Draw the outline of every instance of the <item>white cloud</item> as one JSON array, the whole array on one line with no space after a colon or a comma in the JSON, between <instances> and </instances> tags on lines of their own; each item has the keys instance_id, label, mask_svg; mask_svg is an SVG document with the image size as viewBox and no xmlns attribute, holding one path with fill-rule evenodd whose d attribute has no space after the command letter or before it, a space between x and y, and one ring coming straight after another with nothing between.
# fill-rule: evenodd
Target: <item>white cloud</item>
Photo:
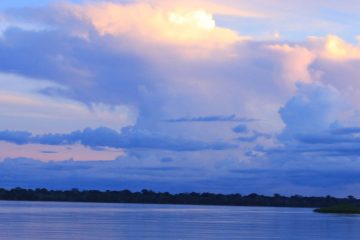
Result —
<instances>
[{"instance_id":1,"label":"white cloud","mask_svg":"<svg viewBox=\"0 0 360 240\"><path fill-rule=\"evenodd\" d=\"M162 48L190 58L198 58L207 57L215 52L221 52L231 56L229 49L237 42L250 39L248 36L242 36L230 29L217 26L214 13L219 12L225 14L241 15L241 13L221 5L216 12L218 5L214 4L187 4L179 2L174 2L170 4L164 1L155 1L155 3L150 3L146 1L126 4L106 2L102 2L87 4L63 4L60 9L68 14L72 14L78 21L89 24L94 28L96 32L102 36L125 39L126 45L141 54L152 52L151 48ZM78 29L79 34L84 36L84 29ZM116 41L113 45L116 47Z\"/></svg>"},{"instance_id":2,"label":"white cloud","mask_svg":"<svg viewBox=\"0 0 360 240\"><path fill-rule=\"evenodd\" d=\"M265 47L273 52L275 57L279 58L279 72L277 77L281 80L281 84L285 84L290 90L294 90L296 83L301 82L309 83L312 82L312 77L309 71L309 67L311 63L315 60L316 55L310 50L300 45L291 46L287 44L272 44Z\"/></svg>"},{"instance_id":3,"label":"white cloud","mask_svg":"<svg viewBox=\"0 0 360 240\"><path fill-rule=\"evenodd\" d=\"M20 88L16 86L9 96L3 95L4 100L11 104L12 114L26 114L28 119L43 119L42 128L53 131L50 118L56 118L62 132L75 130L76 128L104 126L118 129L126 125L137 123L136 127L202 140L215 139L234 141L236 137L228 124L218 124L210 126L202 124L169 124L162 121L171 118L235 114L240 117L261 119L251 124L251 129L269 133L280 133L285 126L280 117L278 111L286 102L297 94L297 83L318 84L334 88L343 97L356 106L358 97L356 92L345 90L343 86L357 86L357 67L350 65L358 60L358 47L334 35L322 38L311 38L305 42L290 43L277 39L262 41L249 38L246 42L237 31L217 25L216 14L232 15L246 17L254 17L249 15L234 12L230 9L219 8L201 3L197 4L162 1L148 2L141 1L124 4L112 2L97 1L93 3L56 5L49 9L52 14L43 18L53 26L53 30L43 35L43 44L46 45L46 38L56 34L70 38L53 38L62 43L51 45L44 55L56 60L55 70L77 77L64 79L60 77L56 81L80 92L85 88L87 92L82 97L88 102L87 106L77 101L34 94L29 94L27 87L24 94L17 94ZM36 130L33 124L17 123L14 117L3 125L39 132L39 126ZM123 105L125 101L140 112L137 120L132 109ZM11 37L9 41L22 37L20 30ZM75 31L80 32L82 37L73 39ZM35 110L23 111L25 105ZM47 11L42 8L41 13L46 15ZM46 110L57 108L57 112ZM352 73L346 74L348 68ZM282 35L282 39L286 39L286 35ZM109 106L109 102L117 106ZM46 102L47 107L41 106ZM43 49L41 45L36 49ZM49 86L35 87L44 88Z\"/></svg>"},{"instance_id":4,"label":"white cloud","mask_svg":"<svg viewBox=\"0 0 360 240\"><path fill-rule=\"evenodd\" d=\"M344 40L340 37L335 35L329 35L325 37L309 37L309 44L313 45L314 49L318 54L321 57L332 60L336 61L340 61L359 60L360 58L360 47L349 43Z\"/></svg>"}]
</instances>

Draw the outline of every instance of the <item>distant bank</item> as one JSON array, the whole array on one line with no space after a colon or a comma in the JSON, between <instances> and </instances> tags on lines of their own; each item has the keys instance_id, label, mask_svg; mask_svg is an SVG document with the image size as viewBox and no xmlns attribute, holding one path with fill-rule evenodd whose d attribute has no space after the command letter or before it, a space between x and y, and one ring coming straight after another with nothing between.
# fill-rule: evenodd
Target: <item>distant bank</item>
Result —
<instances>
[{"instance_id":1,"label":"distant bank","mask_svg":"<svg viewBox=\"0 0 360 240\"><path fill-rule=\"evenodd\" d=\"M39 201L84 202L111 203L132 203L165 204L211 205L236 206L262 206L285 207L309 207L313 208L343 205L360 205L360 200L350 196L346 198L337 198L329 196L323 197L307 197L298 195L290 196L284 196L277 194L270 196L259 195L254 193L249 195L233 194L195 193L197 192L172 194L167 192L156 192L149 190L143 190L139 192L132 192L128 190L116 191L80 190L77 189L67 190L28 189L19 188L9 189L0 189L0 200L15 201Z\"/></svg>"},{"instance_id":2,"label":"distant bank","mask_svg":"<svg viewBox=\"0 0 360 240\"><path fill-rule=\"evenodd\" d=\"M343 214L360 214L360 204L352 203L348 203L350 204L343 204L326 207L319 208L314 210L314 212L320 213L324 213Z\"/></svg>"}]
</instances>

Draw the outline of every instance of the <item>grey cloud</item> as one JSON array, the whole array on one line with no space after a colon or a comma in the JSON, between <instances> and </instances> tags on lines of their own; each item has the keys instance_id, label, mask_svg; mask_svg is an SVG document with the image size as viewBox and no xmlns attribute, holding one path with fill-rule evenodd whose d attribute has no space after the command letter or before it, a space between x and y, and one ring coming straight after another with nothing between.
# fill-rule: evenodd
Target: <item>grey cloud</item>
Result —
<instances>
[{"instance_id":1,"label":"grey cloud","mask_svg":"<svg viewBox=\"0 0 360 240\"><path fill-rule=\"evenodd\" d=\"M167 120L165 121L175 123L180 122L252 122L257 121L256 119L246 118L240 118L235 115L231 115L225 116L217 115L219 116L209 116L191 117L187 117L172 119Z\"/></svg>"},{"instance_id":2,"label":"grey cloud","mask_svg":"<svg viewBox=\"0 0 360 240\"><path fill-rule=\"evenodd\" d=\"M286 142L286 138L291 138L295 135L302 134L311 134L328 130L333 123L336 122L338 113L341 112L339 95L338 91L330 86L316 83L314 84L298 84L297 94L288 101L279 111L281 117L286 126L280 137Z\"/></svg>"},{"instance_id":3,"label":"grey cloud","mask_svg":"<svg viewBox=\"0 0 360 240\"><path fill-rule=\"evenodd\" d=\"M306 134L298 135L294 136L295 139L302 143L309 144L331 144L350 143L358 143L360 142L360 138L356 137L330 134L325 132L326 133L320 134Z\"/></svg>"},{"instance_id":4,"label":"grey cloud","mask_svg":"<svg viewBox=\"0 0 360 240\"><path fill-rule=\"evenodd\" d=\"M339 135L344 135L355 134L360 133L360 127L347 127L345 128L338 128L331 131L332 134Z\"/></svg>"},{"instance_id":5,"label":"grey cloud","mask_svg":"<svg viewBox=\"0 0 360 240\"><path fill-rule=\"evenodd\" d=\"M135 104L146 109L147 100L141 89L146 89L149 93L153 90L149 83L154 80L161 78L157 75L154 75L145 60L135 54L114 52L104 49L104 39L94 37L93 41L89 42L83 39L59 32L53 29L40 31L32 31L15 28L9 28L3 34L0 44L0 60L3 64L0 67L0 71L14 73L40 79L48 79L69 87L69 91L64 92L57 89L46 89L41 93L49 95L63 95L80 100L86 103L95 102L103 102L109 104L119 104L119 102L126 104Z\"/></svg>"},{"instance_id":6,"label":"grey cloud","mask_svg":"<svg viewBox=\"0 0 360 240\"><path fill-rule=\"evenodd\" d=\"M53 151L44 150L42 151L41 152L41 153L48 154L55 154L59 152Z\"/></svg>"},{"instance_id":7,"label":"grey cloud","mask_svg":"<svg viewBox=\"0 0 360 240\"><path fill-rule=\"evenodd\" d=\"M92 129L88 128L82 131L77 131L67 134L55 134L33 135L27 132L6 131L0 132L0 140L20 144L24 144L35 143L49 145L60 145L80 143L86 146L93 147L107 147L131 149L152 149L176 151L190 151L213 150L223 150L236 148L238 146L236 145L224 142L204 142L173 137L168 135L130 128L123 129L121 133L108 128L102 128Z\"/></svg>"},{"instance_id":8,"label":"grey cloud","mask_svg":"<svg viewBox=\"0 0 360 240\"><path fill-rule=\"evenodd\" d=\"M162 163L169 163L174 161L174 159L170 157L165 157L160 160Z\"/></svg>"},{"instance_id":9,"label":"grey cloud","mask_svg":"<svg viewBox=\"0 0 360 240\"><path fill-rule=\"evenodd\" d=\"M258 139L262 137L263 138L264 138L268 139L272 137L272 135L270 134L260 132L256 131L252 131L252 135L248 136L238 137L237 140L241 142L254 142L258 140Z\"/></svg>"},{"instance_id":10,"label":"grey cloud","mask_svg":"<svg viewBox=\"0 0 360 240\"><path fill-rule=\"evenodd\" d=\"M225 192L246 194L254 192L262 194L272 194L276 193L287 194L303 194L307 195L312 193L321 194L344 195L348 194L359 195L360 191L349 190L349 187L360 182L360 171L355 169L347 170L276 169L266 168L248 168L232 170L225 176L210 176L203 173L201 168L168 166L164 167L124 167L121 160L111 161L78 162L74 161L52 162L47 163L30 159L8 159L0 163L0 179L3 187L23 187L30 188L45 187L51 189L70 189L75 187L81 189L97 189L101 190L122 189L139 190L143 188L149 188L156 191L180 192L199 191ZM133 178L134 175L142 177Z\"/></svg>"},{"instance_id":11,"label":"grey cloud","mask_svg":"<svg viewBox=\"0 0 360 240\"><path fill-rule=\"evenodd\" d=\"M14 143L19 144L24 144L28 143L31 139L32 134L28 132L20 131L1 131L0 134L0 140Z\"/></svg>"},{"instance_id":12,"label":"grey cloud","mask_svg":"<svg viewBox=\"0 0 360 240\"><path fill-rule=\"evenodd\" d=\"M248 132L248 130L247 125L243 124L240 124L233 128L233 131L236 133L244 133Z\"/></svg>"}]
</instances>

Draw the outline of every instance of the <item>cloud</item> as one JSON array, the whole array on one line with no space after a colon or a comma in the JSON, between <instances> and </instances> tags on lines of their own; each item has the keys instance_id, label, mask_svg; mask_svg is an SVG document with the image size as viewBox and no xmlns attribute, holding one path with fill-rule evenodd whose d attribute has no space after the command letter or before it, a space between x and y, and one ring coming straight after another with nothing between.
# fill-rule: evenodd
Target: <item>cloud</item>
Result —
<instances>
[{"instance_id":1,"label":"cloud","mask_svg":"<svg viewBox=\"0 0 360 240\"><path fill-rule=\"evenodd\" d=\"M320 195L327 195L346 196L350 194L357 196L360 192L355 192L353 187L357 186L359 179L358 170L326 170L292 169L294 170L261 168L253 169L234 169L225 175L216 176L207 174L208 172L193 166L175 166L173 162L169 165L149 166L145 164L141 166L125 165L122 160L112 161L103 161L81 162L74 161L52 162L46 163L32 159L19 158L17 159L8 159L0 163L0 179L5 188L18 187L32 188L45 187L51 189L70 189L75 187L81 189L88 189L115 190L122 189L139 190L147 188L157 191L179 192L204 191L248 194L255 192L259 194L272 194L276 193L287 194Z\"/></svg>"},{"instance_id":2,"label":"cloud","mask_svg":"<svg viewBox=\"0 0 360 240\"><path fill-rule=\"evenodd\" d=\"M318 53L321 57L335 61L343 61L360 60L360 47L352 44L348 43L344 40L338 36L334 35L329 35L325 37L309 37L310 45L316 45L313 47L317 48Z\"/></svg>"},{"instance_id":3,"label":"cloud","mask_svg":"<svg viewBox=\"0 0 360 240\"><path fill-rule=\"evenodd\" d=\"M239 118L235 115L230 115L228 116L211 116L191 117L187 117L172 119L166 120L166 121L171 123L182 122L250 122L257 121L256 119L244 118Z\"/></svg>"},{"instance_id":4,"label":"cloud","mask_svg":"<svg viewBox=\"0 0 360 240\"><path fill-rule=\"evenodd\" d=\"M159 128L156 122L162 119L177 119L176 116L226 116L230 111L239 116L252 116L248 119L268 119L272 126L267 128L276 130L281 129L282 124L277 114L277 110L292 93L288 91L288 85L294 85L298 74L292 74L290 68L285 75L283 65L290 61L283 60L282 54L275 58L277 51L266 49L267 43L236 43L231 52L237 55L230 58L210 58L199 60L184 61L182 56L167 54L172 51L158 51L147 54L147 50L156 49L142 43L136 44L137 48L144 51L139 52L128 47L124 38L112 38L92 31L90 26L86 24L87 20L70 17L72 23L65 28L68 12L61 7L53 7L51 16L45 19L53 17L51 21L46 22L54 27L47 31L34 32L17 29L9 29L5 34L5 43L12 43L12 48L3 47L7 65L3 66L4 70L15 69L26 75L41 75L46 78L58 82L72 90L70 97L87 103L101 101L108 105L127 105L135 108L139 114L138 124L145 128L154 127ZM18 54L29 48L36 49L33 56L47 65L41 69L35 65L35 61L25 61L19 64L18 59L26 59L26 57ZM90 38L86 39L73 34L78 27L90 33ZM33 9L33 14L27 17L35 19L35 15L46 15L43 9ZM293 52L301 52L287 57L291 59L297 59L305 50L300 47ZM266 110L260 111L255 109L260 105L267 105ZM306 70L306 64L299 64L301 69ZM286 76L294 76L292 80L288 80ZM114 46L122 51L113 51ZM31 46L26 46L26 42L32 42ZM65 14L58 16L56 12ZM165 61L171 57L172 61Z\"/></svg>"},{"instance_id":5,"label":"cloud","mask_svg":"<svg viewBox=\"0 0 360 240\"><path fill-rule=\"evenodd\" d=\"M279 77L282 78L282 83L285 83L289 89L293 89L297 83L301 82L308 83L312 82L312 77L309 71L309 67L311 63L315 60L316 56L312 51L303 46L299 45L277 44L273 44L265 47L274 53L274 57L281 58L280 63L277 67L281 73Z\"/></svg>"},{"instance_id":6,"label":"cloud","mask_svg":"<svg viewBox=\"0 0 360 240\"><path fill-rule=\"evenodd\" d=\"M49 145L30 143L31 138L22 138L22 141L19 141L8 136L4 136L4 132L2 132L0 138L8 141L0 141L0 147L2 150L0 153L0 161L9 158L31 158L46 162L53 161L62 161L71 159L75 161L96 161L100 160L105 161L110 161L115 159L125 154L124 150L105 147L99 150L84 146L80 144L65 145Z\"/></svg>"},{"instance_id":7,"label":"cloud","mask_svg":"<svg viewBox=\"0 0 360 240\"><path fill-rule=\"evenodd\" d=\"M17 131L13 132L14 131L4 131L0 132L0 138L1 140L18 144L24 144L28 143L32 135L31 133L27 132L21 132Z\"/></svg>"},{"instance_id":8,"label":"cloud","mask_svg":"<svg viewBox=\"0 0 360 240\"><path fill-rule=\"evenodd\" d=\"M356 134L360 133L360 127L345 127L341 128L338 128L334 129L331 131L333 134L340 135L345 135Z\"/></svg>"},{"instance_id":9,"label":"cloud","mask_svg":"<svg viewBox=\"0 0 360 240\"><path fill-rule=\"evenodd\" d=\"M347 103L348 99L343 93L331 85L326 85L318 83L311 84L298 84L297 94L289 100L279 111L285 126L281 133L276 137L280 145L267 148L257 149L261 153L260 158L267 159L273 163L284 164L289 167L292 166L306 166L310 167L310 163L318 169L324 169L330 167L338 167L340 163L349 165L351 161L357 161L358 157L358 152L357 150L359 142L358 134L358 126L352 124L356 118L357 110L350 107Z\"/></svg>"},{"instance_id":10,"label":"cloud","mask_svg":"<svg viewBox=\"0 0 360 240\"><path fill-rule=\"evenodd\" d=\"M212 1L200 0L195 2L190 0L176 1L171 1L171 2L164 0L151 0L146 2L157 5L165 6L168 8L179 8L179 6L183 8L198 9L205 9L217 15L221 15L230 16L254 18L260 18L265 17L264 14L248 9L235 7L230 4L226 3L225 4L216 2L217 1Z\"/></svg>"},{"instance_id":11,"label":"cloud","mask_svg":"<svg viewBox=\"0 0 360 240\"><path fill-rule=\"evenodd\" d=\"M124 105L110 105L99 102L94 102L86 104L66 97L61 95L62 91L67 92L67 87L47 81L23 77L12 74L0 74L0 84L3 86L0 91L0 103L2 110L0 113L0 125L2 129L19 130L26 130L33 131L38 133L61 132L73 131L79 128L107 126L118 129L133 124L134 120L136 114L128 107Z\"/></svg>"},{"instance_id":12,"label":"cloud","mask_svg":"<svg viewBox=\"0 0 360 240\"><path fill-rule=\"evenodd\" d=\"M270 139L272 136L271 134L263 133L256 131L252 131L252 135L248 136L244 136L236 138L236 140L237 140L241 142L249 142L247 143L255 142L260 138Z\"/></svg>"},{"instance_id":13,"label":"cloud","mask_svg":"<svg viewBox=\"0 0 360 240\"><path fill-rule=\"evenodd\" d=\"M247 125L243 124L240 124L233 128L233 131L236 133L244 133L248 132L248 130Z\"/></svg>"},{"instance_id":14,"label":"cloud","mask_svg":"<svg viewBox=\"0 0 360 240\"><path fill-rule=\"evenodd\" d=\"M107 128L102 128L92 129L88 128L83 131L77 131L67 134L56 134L34 135L28 132L6 131L0 132L0 140L17 144L28 144L59 145L70 145L78 143L90 147L105 147L131 149L135 148L144 149L155 149L175 151L191 151L214 150L220 150L233 149L237 147L236 145L224 142L209 142L209 143L197 141L178 138L156 133L129 128L123 129L121 133L117 131Z\"/></svg>"},{"instance_id":15,"label":"cloud","mask_svg":"<svg viewBox=\"0 0 360 240\"><path fill-rule=\"evenodd\" d=\"M357 138L360 118L358 45L352 42L330 23L311 23L312 28L299 32L299 18L309 25L309 20L299 15L305 11L298 3L292 2L270 4L262 0L251 2L222 1L221 5L195 1L142 1L123 3L116 1L97 1L73 4L69 3L40 7L11 10L2 13L6 18L0 41L0 71L4 73L0 77L0 129L9 129L0 133L0 137L12 152L2 152L1 158L20 157L23 152L35 159L61 159L59 155L45 152L64 152L67 160L72 157L76 160L114 159L114 153L105 147L112 147L119 151L123 149L121 161L134 164L127 171L137 177L148 174L155 178L161 167L170 167L162 172L177 172L182 180L194 172L188 171L182 177L180 169L190 165L203 170L199 177L206 179L190 179L195 186L210 186L209 179L220 179L218 185L225 189L232 188L233 182L239 180L249 185L256 182L256 176L247 181L231 175L231 171L240 167L269 167L267 178L277 179L279 174L289 180L292 176L274 171L279 168L328 169L346 165L353 170L357 168ZM304 1L314 21L322 17L314 14L323 3ZM52 171L71 168L73 163L59 166L47 165ZM83 149L69 153L63 149L69 146ZM282 38L266 37L278 31ZM257 12L267 13L267 18L260 18ZM264 181L257 187L268 189ZM81 174L97 174L96 170ZM105 166L93 163L95 168ZM289 22L284 21L284 15L288 16ZM319 37L304 38L311 34ZM85 175L81 181L86 182Z\"/></svg>"},{"instance_id":16,"label":"cloud","mask_svg":"<svg viewBox=\"0 0 360 240\"><path fill-rule=\"evenodd\" d=\"M170 163L174 161L175 160L170 157L165 157L160 160L160 161L164 163Z\"/></svg>"},{"instance_id":17,"label":"cloud","mask_svg":"<svg viewBox=\"0 0 360 240\"><path fill-rule=\"evenodd\" d=\"M91 32L94 31L101 36L117 39L121 39L123 43L127 42L128 47L141 53L152 51L150 48L165 48L170 51L174 51L187 58L202 58L211 55L215 52L221 52L227 55L231 54L229 50L236 42L250 39L246 36L241 36L236 32L230 29L222 27L218 27L212 11L217 8L215 3L210 6L198 4L186 4L177 1L170 4L164 1L142 2L133 2L124 4L113 2L100 1L86 4L76 4L66 3L61 5L55 10L56 16L69 17L62 22L72 21L70 22L79 21L79 25L91 26L91 30L79 27L74 30L75 35L81 36L85 39L91 38ZM241 13L224 8L215 11L227 14L231 13L239 15Z\"/></svg>"},{"instance_id":18,"label":"cloud","mask_svg":"<svg viewBox=\"0 0 360 240\"><path fill-rule=\"evenodd\" d=\"M336 89L331 86L326 86L319 84L303 84L298 86L298 91L297 95L290 99L283 108L279 109L279 113L286 126L282 134L284 138L287 135L295 135L299 134L319 132L327 129L338 120L340 115L343 110L339 93Z\"/></svg>"}]
</instances>

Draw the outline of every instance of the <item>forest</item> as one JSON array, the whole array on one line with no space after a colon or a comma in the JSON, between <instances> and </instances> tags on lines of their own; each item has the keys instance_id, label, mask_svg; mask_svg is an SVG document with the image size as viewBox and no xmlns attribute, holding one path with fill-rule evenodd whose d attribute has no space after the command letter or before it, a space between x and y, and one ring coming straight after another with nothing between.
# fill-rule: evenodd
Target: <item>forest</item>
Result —
<instances>
[{"instance_id":1,"label":"forest","mask_svg":"<svg viewBox=\"0 0 360 240\"><path fill-rule=\"evenodd\" d=\"M352 196L344 198L338 198L330 196L321 197L296 195L292 196L284 196L277 194L270 196L259 195L254 193L249 195L233 194L198 193L194 192L188 193L155 192L150 190L144 190L137 192L133 192L128 190L114 191L82 190L75 189L67 190L50 190L42 188L40 189L25 189L21 188L5 189L0 188L0 200L13 201L34 201L69 202L86 202L109 203L131 203L154 204L177 204L200 205L213 205L236 206L263 206L286 207L325 207L343 204L359 204L360 200Z\"/></svg>"}]
</instances>

